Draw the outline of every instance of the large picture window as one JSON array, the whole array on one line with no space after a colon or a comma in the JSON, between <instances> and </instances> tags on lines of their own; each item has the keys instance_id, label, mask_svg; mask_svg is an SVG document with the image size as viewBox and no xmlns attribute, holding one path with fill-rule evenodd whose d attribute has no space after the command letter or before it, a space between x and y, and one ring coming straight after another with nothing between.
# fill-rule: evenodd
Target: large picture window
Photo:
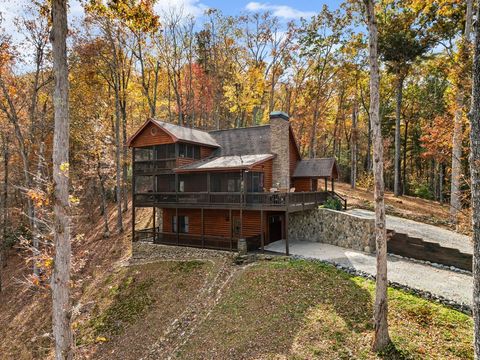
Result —
<instances>
[{"instance_id":1,"label":"large picture window","mask_svg":"<svg viewBox=\"0 0 480 360\"><path fill-rule=\"evenodd\" d=\"M188 216L178 216L178 232L181 233L188 233L189 231L189 220ZM177 216L173 216L172 219L172 231L176 233L177 231Z\"/></svg>"}]
</instances>

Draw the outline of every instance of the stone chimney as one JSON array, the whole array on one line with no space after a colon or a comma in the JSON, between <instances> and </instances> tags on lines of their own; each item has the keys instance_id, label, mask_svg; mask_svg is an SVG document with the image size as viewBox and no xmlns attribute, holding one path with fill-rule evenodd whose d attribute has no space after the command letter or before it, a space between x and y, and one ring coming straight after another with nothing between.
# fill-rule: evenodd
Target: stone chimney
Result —
<instances>
[{"instance_id":1,"label":"stone chimney","mask_svg":"<svg viewBox=\"0 0 480 360\"><path fill-rule=\"evenodd\" d=\"M271 152L277 156L273 160L273 186L284 189L290 189L290 171L289 167L290 163L289 154L289 116L283 112L276 111L271 113L270 114L270 134Z\"/></svg>"}]
</instances>

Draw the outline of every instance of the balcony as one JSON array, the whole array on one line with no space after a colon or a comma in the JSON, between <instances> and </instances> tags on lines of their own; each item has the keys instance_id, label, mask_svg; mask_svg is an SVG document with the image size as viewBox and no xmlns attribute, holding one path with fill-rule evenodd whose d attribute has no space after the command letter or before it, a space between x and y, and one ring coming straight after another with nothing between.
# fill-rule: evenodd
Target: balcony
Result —
<instances>
[{"instance_id":1,"label":"balcony","mask_svg":"<svg viewBox=\"0 0 480 360\"><path fill-rule=\"evenodd\" d=\"M341 201L345 209L346 207L346 200L336 193L329 191L324 191L320 192L303 192L281 193L262 192L250 193L227 192L158 192L138 193L134 195L135 206L140 207L183 208L225 208L257 210L275 210L292 212L312 209L323 204L330 198L335 198Z\"/></svg>"}]
</instances>

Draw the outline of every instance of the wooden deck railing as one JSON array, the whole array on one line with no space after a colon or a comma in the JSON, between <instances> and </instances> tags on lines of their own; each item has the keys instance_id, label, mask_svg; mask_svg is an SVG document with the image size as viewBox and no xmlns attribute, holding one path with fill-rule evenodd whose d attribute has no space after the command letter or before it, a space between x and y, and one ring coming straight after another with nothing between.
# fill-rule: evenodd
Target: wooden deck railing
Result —
<instances>
[{"instance_id":1,"label":"wooden deck railing","mask_svg":"<svg viewBox=\"0 0 480 360\"><path fill-rule=\"evenodd\" d=\"M245 208L266 207L289 207L302 206L316 204L321 205L329 198L334 197L338 198L346 209L346 200L336 193L327 191L321 192L309 192L275 193L266 192L252 193L224 192L196 192L192 193L182 192L157 192L139 193L135 194L135 200L136 204L146 206L155 204L159 206L163 204L181 204L194 206L197 205L229 205L244 206Z\"/></svg>"}]
</instances>

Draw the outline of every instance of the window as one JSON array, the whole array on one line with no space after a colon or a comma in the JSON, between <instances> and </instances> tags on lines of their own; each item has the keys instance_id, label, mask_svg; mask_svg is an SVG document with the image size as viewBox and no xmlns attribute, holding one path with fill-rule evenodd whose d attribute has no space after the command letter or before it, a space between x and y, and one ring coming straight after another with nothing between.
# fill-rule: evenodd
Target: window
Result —
<instances>
[{"instance_id":1,"label":"window","mask_svg":"<svg viewBox=\"0 0 480 360\"><path fill-rule=\"evenodd\" d=\"M188 145L186 146L187 148L187 157L189 158L193 158L194 146L192 145Z\"/></svg>"},{"instance_id":2,"label":"window","mask_svg":"<svg viewBox=\"0 0 480 360\"><path fill-rule=\"evenodd\" d=\"M200 146L194 146L194 153L193 155L194 159L200 159L201 155L201 153Z\"/></svg>"},{"instance_id":3,"label":"window","mask_svg":"<svg viewBox=\"0 0 480 360\"><path fill-rule=\"evenodd\" d=\"M155 146L156 154L156 159L160 160L165 159L170 159L175 158L175 144L162 144L164 145L159 145Z\"/></svg>"},{"instance_id":4,"label":"window","mask_svg":"<svg viewBox=\"0 0 480 360\"><path fill-rule=\"evenodd\" d=\"M186 157L186 144L180 143L179 146L179 157Z\"/></svg>"},{"instance_id":5,"label":"window","mask_svg":"<svg viewBox=\"0 0 480 360\"><path fill-rule=\"evenodd\" d=\"M184 192L185 190L185 181L183 180L179 180L179 187L178 191L180 192Z\"/></svg>"},{"instance_id":6,"label":"window","mask_svg":"<svg viewBox=\"0 0 480 360\"><path fill-rule=\"evenodd\" d=\"M154 190L154 183L153 176L136 176L135 179L135 193L140 193L153 192Z\"/></svg>"},{"instance_id":7,"label":"window","mask_svg":"<svg viewBox=\"0 0 480 360\"><path fill-rule=\"evenodd\" d=\"M188 233L189 231L189 220L188 216L178 216L178 232L181 233ZM177 217L173 215L172 220L172 232L177 232Z\"/></svg>"},{"instance_id":8,"label":"window","mask_svg":"<svg viewBox=\"0 0 480 360\"><path fill-rule=\"evenodd\" d=\"M190 144L180 143L179 146L179 157L188 158L192 158L199 159L200 157L200 148L198 145L194 145Z\"/></svg>"}]
</instances>

